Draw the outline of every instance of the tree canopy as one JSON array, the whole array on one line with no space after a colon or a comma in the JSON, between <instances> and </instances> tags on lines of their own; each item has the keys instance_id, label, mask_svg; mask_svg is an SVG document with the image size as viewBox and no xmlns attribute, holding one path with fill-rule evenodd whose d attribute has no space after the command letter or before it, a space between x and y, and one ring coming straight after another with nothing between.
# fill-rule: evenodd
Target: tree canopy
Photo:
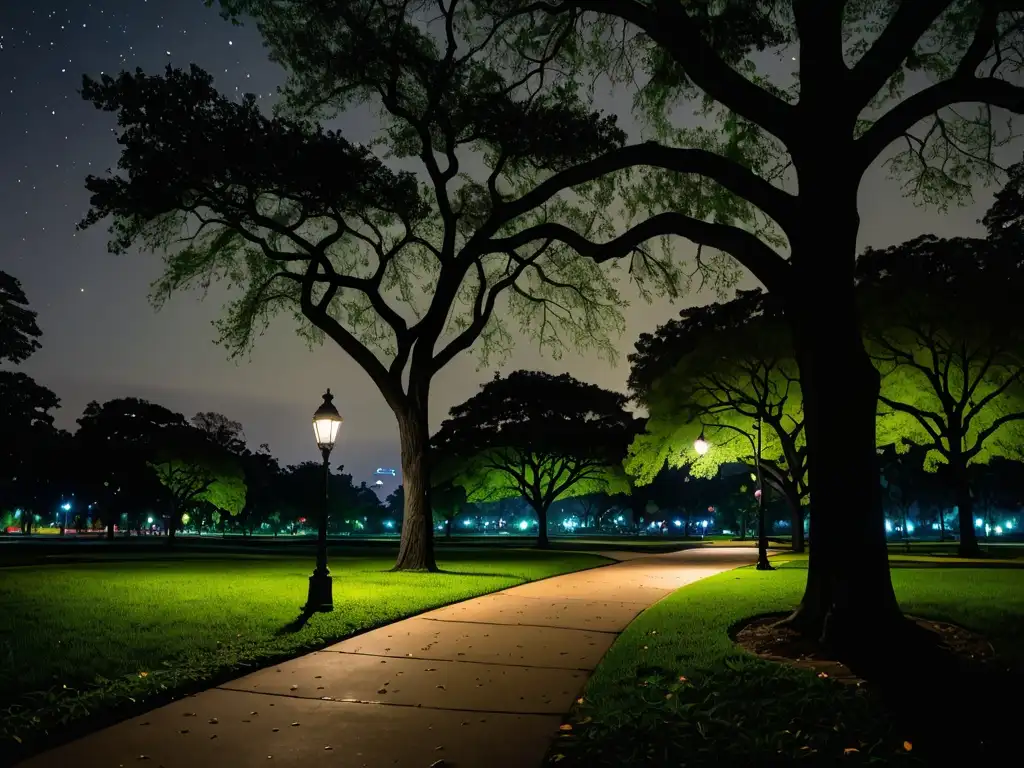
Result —
<instances>
[{"instance_id":1,"label":"tree canopy","mask_svg":"<svg viewBox=\"0 0 1024 768\"><path fill-rule=\"evenodd\" d=\"M732 301L682 310L681 317L658 328L654 335L642 334L631 356L630 388L636 401L646 405L650 414L645 431L632 443L626 469L641 483L651 482L665 467L686 467L694 477L713 478L725 464L740 463L754 467L759 457L764 482L778 491L787 501L793 514L794 546L802 550L803 505L809 499L803 405L791 339L776 298L756 290L739 293ZM711 447L700 456L693 445L702 436ZM761 433L758 454L758 429Z\"/></svg>"},{"instance_id":2,"label":"tree canopy","mask_svg":"<svg viewBox=\"0 0 1024 768\"><path fill-rule=\"evenodd\" d=\"M761 419L767 428L762 438L762 460L783 470L797 490L798 500L807 494L802 404L790 337L779 310L779 301L756 290L739 293L732 301L682 310L681 317L658 328L654 335L642 334L631 357L629 385L634 398L647 407L650 415L645 432L634 441L626 468L642 482L648 482L667 464L672 467L688 466L696 477L713 477L721 465L736 462L753 464L757 421ZM692 446L702 433L713 447L700 457Z\"/></svg>"},{"instance_id":3,"label":"tree canopy","mask_svg":"<svg viewBox=\"0 0 1024 768\"><path fill-rule=\"evenodd\" d=\"M214 510L214 522L220 521L222 514L238 516L245 506L246 489L243 469L238 457L233 455L213 440L207 432L192 426L172 426L162 433L149 465L154 471L158 480L167 490L170 503L170 512L167 529L169 537L173 538L183 515L201 503L209 504Z\"/></svg>"},{"instance_id":4,"label":"tree canopy","mask_svg":"<svg viewBox=\"0 0 1024 768\"><path fill-rule=\"evenodd\" d=\"M1009 238L979 239L924 236L904 244L863 254L858 264L868 347L882 374L880 433L883 441L902 446L913 444L925 446L924 467L933 470L940 464L949 464L960 513L961 549L965 555L976 553L967 466L986 463L995 457L1024 459L1024 322L1015 308L1024 284L1024 261L1015 242Z\"/></svg>"},{"instance_id":5,"label":"tree canopy","mask_svg":"<svg viewBox=\"0 0 1024 768\"><path fill-rule=\"evenodd\" d=\"M191 420L192 426L205 434L209 440L231 454L238 456L242 455L246 450L246 441L243 427L241 423L230 419L224 415L216 412L198 412Z\"/></svg>"},{"instance_id":6,"label":"tree canopy","mask_svg":"<svg viewBox=\"0 0 1024 768\"><path fill-rule=\"evenodd\" d=\"M28 308L28 300L19 281L8 273L0 271L0 363L5 361L17 364L23 362L41 347L38 339L42 333L37 324L37 313Z\"/></svg>"},{"instance_id":7,"label":"tree canopy","mask_svg":"<svg viewBox=\"0 0 1024 768\"><path fill-rule=\"evenodd\" d=\"M183 415L138 397L115 398L102 404L95 401L89 402L78 422L79 428L75 435L76 442L80 447L81 462L79 467L84 494L94 502L96 514L106 523L108 537L113 538L115 525L119 523L122 514L138 514L140 504L155 497L153 485L158 482L147 464L154 460L162 445L162 438L170 431L188 426Z\"/></svg>"},{"instance_id":8,"label":"tree canopy","mask_svg":"<svg viewBox=\"0 0 1024 768\"><path fill-rule=\"evenodd\" d=\"M612 492L625 485L620 464L636 428L632 415L626 409L626 396L577 380L567 374L555 376L541 372L517 370L504 378L497 374L466 402L453 408L432 441L455 484L465 487L469 502L481 502L522 495L538 515L538 543L547 543L547 510L557 500L601 491Z\"/></svg>"}]
</instances>

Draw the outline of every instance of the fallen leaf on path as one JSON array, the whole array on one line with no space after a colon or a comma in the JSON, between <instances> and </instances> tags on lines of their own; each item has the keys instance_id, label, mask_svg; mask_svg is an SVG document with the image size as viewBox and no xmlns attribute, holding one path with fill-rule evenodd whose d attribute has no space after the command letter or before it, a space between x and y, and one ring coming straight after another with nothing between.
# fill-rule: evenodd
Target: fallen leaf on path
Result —
<instances>
[{"instance_id":1,"label":"fallen leaf on path","mask_svg":"<svg viewBox=\"0 0 1024 768\"><path fill-rule=\"evenodd\" d=\"M903 746L904 750L908 752L912 751L913 746L911 741L904 741Z\"/></svg>"},{"instance_id":2,"label":"fallen leaf on path","mask_svg":"<svg viewBox=\"0 0 1024 768\"><path fill-rule=\"evenodd\" d=\"M844 755L848 754L857 753L859 752L859 749L855 748L845 748L843 751Z\"/></svg>"},{"instance_id":3,"label":"fallen leaf on path","mask_svg":"<svg viewBox=\"0 0 1024 768\"><path fill-rule=\"evenodd\" d=\"M563 724L559 726L559 730L565 732L571 731L574 727L570 724Z\"/></svg>"}]
</instances>

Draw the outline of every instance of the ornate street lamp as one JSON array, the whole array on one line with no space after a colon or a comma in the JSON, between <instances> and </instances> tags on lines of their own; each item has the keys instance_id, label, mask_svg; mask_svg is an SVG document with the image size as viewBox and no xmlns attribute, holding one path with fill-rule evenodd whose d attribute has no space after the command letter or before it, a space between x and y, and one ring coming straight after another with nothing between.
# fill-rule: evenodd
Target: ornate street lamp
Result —
<instances>
[{"instance_id":1,"label":"ornate street lamp","mask_svg":"<svg viewBox=\"0 0 1024 768\"><path fill-rule=\"evenodd\" d=\"M328 388L323 397L323 402L313 416L313 426L316 443L322 454L324 473L324 492L323 503L319 521L315 570L309 579L309 586L307 602L303 610L307 613L320 612L329 612L333 610L332 581L327 563L327 535L328 501L330 474L329 457L334 445L343 420L333 403L333 396Z\"/></svg>"},{"instance_id":2,"label":"ornate street lamp","mask_svg":"<svg viewBox=\"0 0 1024 768\"><path fill-rule=\"evenodd\" d=\"M700 456L706 455L710 447L709 443L706 441L703 429L698 438L694 443L694 451Z\"/></svg>"}]
</instances>

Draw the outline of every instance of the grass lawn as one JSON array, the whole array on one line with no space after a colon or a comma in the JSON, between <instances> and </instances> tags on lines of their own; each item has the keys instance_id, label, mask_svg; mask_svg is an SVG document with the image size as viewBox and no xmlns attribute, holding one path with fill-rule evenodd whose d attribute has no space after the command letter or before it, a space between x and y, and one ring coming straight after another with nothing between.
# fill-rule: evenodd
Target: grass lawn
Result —
<instances>
[{"instance_id":1,"label":"grass lawn","mask_svg":"<svg viewBox=\"0 0 1024 768\"><path fill-rule=\"evenodd\" d=\"M815 677L812 673L763 661L737 648L727 635L730 627L749 616L789 610L800 599L806 575L805 561L781 561L773 573L746 568L721 574L681 589L645 612L620 636L591 679L568 732L556 743L551 758L563 766L685 765L689 767L735 765L811 765L920 764L927 759L872 691ZM1024 569L904 567L892 570L893 583L904 610L913 615L948 620L984 633L1002 656L1012 663L1024 663ZM951 685L948 702L940 700L939 728L963 728L955 707L975 707L978 702L958 701ZM1019 706L1020 690L1003 690L1008 706ZM933 670L940 682L945 669Z\"/></svg>"},{"instance_id":2,"label":"grass lawn","mask_svg":"<svg viewBox=\"0 0 1024 768\"><path fill-rule=\"evenodd\" d=\"M525 582L607 563L594 555L559 552L477 550L440 554L440 574L389 573L394 558L375 555L331 559L335 612L313 616L301 629L289 629L305 599L312 559L308 557L181 557L173 559L0 568L0 755L18 739L27 743L52 730L91 716L126 713L176 692L192 690L241 674L253 667L311 650L350 635L421 611Z\"/></svg>"}]
</instances>

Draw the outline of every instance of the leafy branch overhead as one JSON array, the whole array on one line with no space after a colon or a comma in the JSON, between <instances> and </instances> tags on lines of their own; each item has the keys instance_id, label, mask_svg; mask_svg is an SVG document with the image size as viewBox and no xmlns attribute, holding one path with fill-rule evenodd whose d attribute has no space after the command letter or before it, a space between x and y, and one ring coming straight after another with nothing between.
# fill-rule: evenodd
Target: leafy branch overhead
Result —
<instances>
[{"instance_id":1,"label":"leafy branch overhead","mask_svg":"<svg viewBox=\"0 0 1024 768\"><path fill-rule=\"evenodd\" d=\"M591 112L569 87L543 95L522 82L510 82L480 61L480 49L458 39L437 40L399 8L384 3L354 2L327 9L308 3L260 4L260 26L273 55L285 61L291 75L282 116L266 117L251 96L237 103L216 92L211 76L196 68L153 77L138 73L85 81L84 97L117 114L124 148L118 177L88 180L94 203L84 227L114 214L114 249L123 250L134 243L167 252L167 270L155 287L158 302L177 289L225 280L244 291L219 326L223 340L237 353L245 349L273 313L292 310L313 341L328 335L360 363L394 402L397 380L412 360L429 375L479 339L481 355L508 350L511 340L505 314L545 347L557 352L565 342L613 353L608 336L622 325L612 267L597 263L635 252L637 271L654 271L672 291L672 269L632 241L601 250L587 239L605 233L601 202L608 188L575 175L536 191L534 181L613 150L626 140L613 119ZM379 155L321 128L313 118L358 104L371 104L384 120ZM582 258L550 234L570 228L594 258ZM472 174L463 153L485 157L486 172ZM391 170L391 164L418 164L418 173ZM576 186L572 202L558 193ZM507 313L493 311L503 301Z\"/></svg>"}]
</instances>

